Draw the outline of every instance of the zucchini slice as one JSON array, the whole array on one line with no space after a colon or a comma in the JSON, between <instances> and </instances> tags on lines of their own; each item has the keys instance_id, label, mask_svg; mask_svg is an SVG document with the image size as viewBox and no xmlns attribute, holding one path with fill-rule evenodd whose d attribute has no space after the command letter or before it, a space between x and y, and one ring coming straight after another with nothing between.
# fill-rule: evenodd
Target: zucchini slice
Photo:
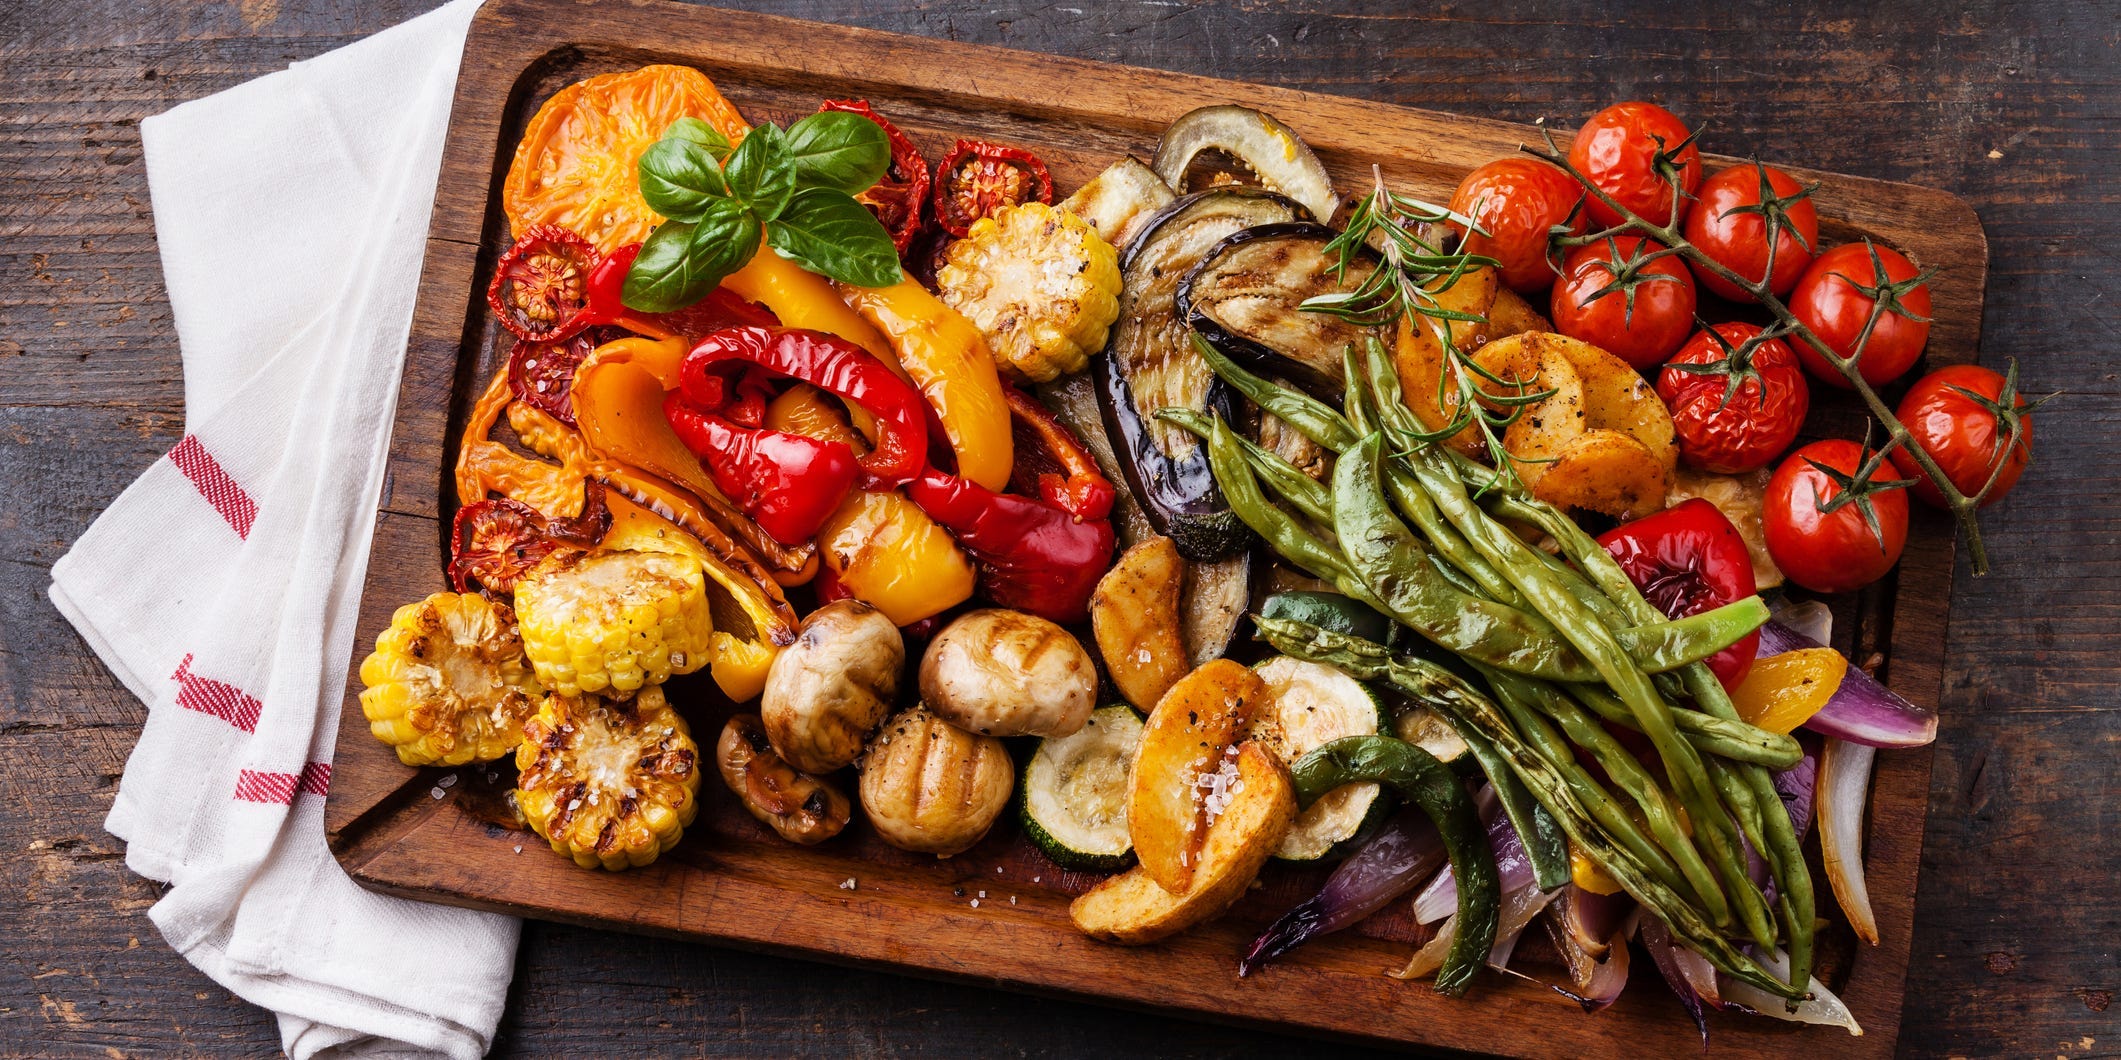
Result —
<instances>
[{"instance_id":1,"label":"zucchini slice","mask_svg":"<svg viewBox=\"0 0 2121 1060\"><path fill-rule=\"evenodd\" d=\"M1084 727L1070 735L1043 739L1024 767L1022 781L1021 822L1026 835L1051 859L1066 869L1086 871L1115 871L1134 860L1128 828L1127 803L1131 768L1144 725L1130 706L1116 705L1095 710Z\"/></svg>"},{"instance_id":2,"label":"zucchini slice","mask_svg":"<svg viewBox=\"0 0 2121 1060\"><path fill-rule=\"evenodd\" d=\"M1335 667L1282 656L1260 663L1255 669L1274 696L1274 711L1263 735L1286 763L1293 763L1316 748L1348 736L1375 736L1388 721L1381 701L1368 686ZM1274 856L1288 861L1310 861L1351 852L1355 840L1386 815L1391 801L1374 781L1346 785L1328 793L1302 811Z\"/></svg>"},{"instance_id":3,"label":"zucchini slice","mask_svg":"<svg viewBox=\"0 0 2121 1060\"><path fill-rule=\"evenodd\" d=\"M1425 705L1415 704L1403 710L1393 719L1392 730L1399 739L1422 748L1439 761L1462 775L1470 769L1478 769L1468 743L1439 712Z\"/></svg>"}]
</instances>

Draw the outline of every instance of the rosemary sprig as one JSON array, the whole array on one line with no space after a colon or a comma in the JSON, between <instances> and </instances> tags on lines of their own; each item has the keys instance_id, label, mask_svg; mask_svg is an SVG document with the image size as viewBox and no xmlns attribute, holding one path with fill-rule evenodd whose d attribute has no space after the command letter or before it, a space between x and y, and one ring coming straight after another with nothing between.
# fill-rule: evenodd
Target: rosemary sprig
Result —
<instances>
[{"instance_id":1,"label":"rosemary sprig","mask_svg":"<svg viewBox=\"0 0 2121 1060\"><path fill-rule=\"evenodd\" d=\"M1435 320L1443 326L1431 328L1447 361L1437 383L1436 407L1452 411L1447 423L1432 431L1412 433L1423 443L1441 442L1476 427L1505 484L1519 486L1512 458L1501 436L1531 406L1552 395L1552 389L1535 389L1537 378L1503 378L1478 363L1453 342L1451 323L1484 323L1487 317L1448 307L1442 297L1472 270L1499 264L1495 259L1444 247L1442 240L1423 234L1446 222L1476 232L1481 230L1471 217L1388 190L1378 167L1373 167L1373 189L1354 203L1344 228L1327 246L1343 291L1307 298L1300 309L1332 315L1363 328L1386 329L1414 315L1416 327ZM1375 269L1347 289L1348 270L1366 248L1375 250L1381 260Z\"/></svg>"},{"instance_id":2,"label":"rosemary sprig","mask_svg":"<svg viewBox=\"0 0 2121 1060\"><path fill-rule=\"evenodd\" d=\"M1714 260L1684 237L1676 212L1670 223L1661 226L1630 211L1572 166L1550 131L1542 128L1545 149L1523 144L1520 149L1559 167L1623 220L1606 229L1577 236L1558 230L1553 237L1558 246L1586 245L1625 233L1638 233L1663 245L1699 269L1704 269L1751 295L1789 336L1806 344L1845 378L1887 434L1878 454L1903 449L1940 494L1967 543L1974 574L1986 574L1989 566L1976 513L2001 476L1993 475L1980 490L1971 495L1961 492L1929 453L1912 442L1912 435L1856 367L1878 322L1889 311L1913 316L1899 305L1900 296L1933 276L1928 269L1909 281L1893 282L1873 249L1874 285L1858 287L1876 299L1849 357L1838 356L1770 290L1771 269L1757 283ZM1781 208L1761 210L1771 254L1787 224ZM2015 415L2008 423L2006 445L2015 445L2022 430ZM2013 361L2009 374L2014 381L2017 367ZM1671 176L1677 193L1676 174Z\"/></svg>"}]
</instances>

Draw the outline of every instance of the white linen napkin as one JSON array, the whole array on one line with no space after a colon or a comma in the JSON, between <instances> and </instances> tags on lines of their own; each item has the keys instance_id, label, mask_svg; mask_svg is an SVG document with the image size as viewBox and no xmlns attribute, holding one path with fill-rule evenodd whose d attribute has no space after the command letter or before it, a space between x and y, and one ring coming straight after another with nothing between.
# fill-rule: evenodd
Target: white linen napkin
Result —
<instances>
[{"instance_id":1,"label":"white linen napkin","mask_svg":"<svg viewBox=\"0 0 2121 1060\"><path fill-rule=\"evenodd\" d=\"M276 1013L288 1054L482 1056L503 1008L519 926L512 918L385 897L359 888L336 863L323 842L322 813L387 445L457 70L476 0L460 0L347 47L143 121L142 137L162 262L185 365L186 436L121 495L54 567L51 600L150 711L105 827L127 843L128 866L172 886L148 914L174 948L231 991Z\"/></svg>"}]
</instances>

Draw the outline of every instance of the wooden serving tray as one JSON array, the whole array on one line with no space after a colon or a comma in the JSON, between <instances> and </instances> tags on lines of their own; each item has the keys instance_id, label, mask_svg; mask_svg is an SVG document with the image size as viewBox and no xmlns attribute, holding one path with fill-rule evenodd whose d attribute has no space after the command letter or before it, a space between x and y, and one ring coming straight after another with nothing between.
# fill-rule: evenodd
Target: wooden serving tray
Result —
<instances>
[{"instance_id":1,"label":"wooden serving tray","mask_svg":"<svg viewBox=\"0 0 2121 1060\"><path fill-rule=\"evenodd\" d=\"M1462 1001L1385 976L1409 955L1410 925L1390 915L1313 944L1241 981L1234 958L1266 922L1317 887L1323 871L1278 865L1227 918L1159 946L1129 950L1091 942L1070 926L1065 907L1091 880L1056 869L1004 822L973 851L942 861L888 849L862 823L817 850L787 845L754 823L707 769L701 818L677 849L650 868L622 874L586 871L499 823L508 770L410 770L370 736L356 700L359 678L348 688L326 817L330 846L355 880L390 893L529 916L703 941L1334 1036L1513 1054L1613 1057L1699 1054L1695 1030L1645 961L1618 1005L1592 1016L1536 981L1489 975ZM488 0L470 32L446 147L358 630L362 654L397 606L442 588L454 437L470 404L505 358L506 346L483 306L482 291L508 234L495 196L524 121L553 90L583 77L659 61L699 67L752 119L793 120L833 97L867 97L935 157L961 134L1019 143L1043 156L1065 193L1126 152L1146 158L1166 122L1199 105L1236 101L1275 113L1304 136L1346 189L1364 186L1374 163L1396 187L1444 199L1466 171L1538 137L1534 128L1281 89L646 0L588 6L569 0ZM1869 826L1868 875L1884 943L1874 949L1843 945L1831 979L1867 1031L1864 1037L1735 1015L1714 1020L1719 1054L1781 1054L1806 1047L1881 1057L1891 1052L1899 1024L1931 759L1924 750L1881 754ZM1870 235L1938 266L1932 364L1974 359L1987 254L1972 208L1939 190L1793 169L1814 182L1829 243ZM1921 704L1937 702L1952 574L1952 539L1945 521L1923 512L1893 582L1839 603L1838 645L1861 660L1881 655L1890 685ZM709 749L729 708L698 675L671 687ZM1821 400L1811 431L1848 434L1860 423L1849 403Z\"/></svg>"}]
</instances>

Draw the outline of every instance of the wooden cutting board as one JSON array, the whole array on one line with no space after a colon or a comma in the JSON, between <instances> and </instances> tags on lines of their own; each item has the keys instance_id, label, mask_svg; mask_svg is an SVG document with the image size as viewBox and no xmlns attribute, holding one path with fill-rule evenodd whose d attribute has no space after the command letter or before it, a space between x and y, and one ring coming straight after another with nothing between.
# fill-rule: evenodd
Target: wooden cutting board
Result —
<instances>
[{"instance_id":1,"label":"wooden cutting board","mask_svg":"<svg viewBox=\"0 0 2121 1060\"><path fill-rule=\"evenodd\" d=\"M1157 947L1125 950L1088 941L1068 924L1066 902L1094 881L1047 863L1007 821L971 852L940 861L888 849L861 823L818 850L786 845L750 819L708 771L700 820L676 850L648 869L618 875L582 870L503 822L509 770L411 770L366 732L355 677L347 692L326 818L329 844L352 877L375 889L431 901L1085 998L1219 1022L1232 1019L1327 1035L1522 1055L1699 1055L1694 1028L1645 961L1618 1005L1590 1015L1538 982L1490 975L1466 999L1450 1000L1383 974L1404 964L1414 930L1401 911L1312 944L1245 980L1235 977L1235 955L1270 919L1317 888L1324 872L1280 865L1224 920ZM1373 165L1396 187L1441 200L1468 170L1538 138L1533 127L1190 76L646 0L588 6L568 0L489 0L472 25L449 131L358 630L357 662L397 606L442 589L454 438L471 403L505 358L507 344L483 307L482 291L508 235L495 195L525 120L550 93L580 78L661 61L698 66L753 120L800 118L825 98L867 97L936 158L961 134L1022 144L1045 158L1064 194L1125 152L1146 158L1167 121L1201 104L1236 102L1271 111L1305 136L1345 189L1366 184ZM1897 1035L1930 768L1927 749L1881 754L1869 824L1868 873L1883 944L1859 949L1838 922L1825 933L1830 979L1868 1032L1864 1037L1735 1015L1714 1020L1718 1054L1771 1055L1807 1048L1887 1056ZM1828 242L1871 236L1938 267L1931 364L1973 361L1988 254L1976 215L1961 199L1931 189L1785 167L1813 182ZM1888 583L1837 602L1837 643L1917 703L1937 702L1954 551L1947 522L1919 511L1904 560ZM708 746L729 708L697 674L670 689ZM1861 428L1854 405L1829 397L1814 410L1810 433L1847 435ZM1556 976L1530 951L1519 965Z\"/></svg>"}]
</instances>

